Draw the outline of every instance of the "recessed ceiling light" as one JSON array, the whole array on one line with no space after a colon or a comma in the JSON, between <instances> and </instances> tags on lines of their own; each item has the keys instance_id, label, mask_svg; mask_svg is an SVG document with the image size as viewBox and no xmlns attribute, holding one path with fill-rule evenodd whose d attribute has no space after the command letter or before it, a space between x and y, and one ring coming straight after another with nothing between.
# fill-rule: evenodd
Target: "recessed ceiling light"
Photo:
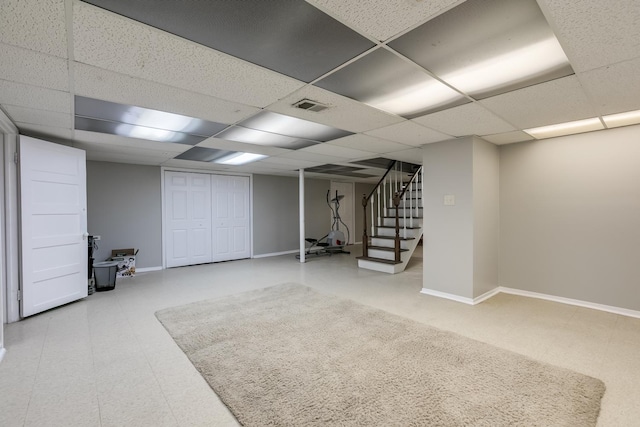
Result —
<instances>
[{"instance_id":1,"label":"recessed ceiling light","mask_svg":"<svg viewBox=\"0 0 640 427\"><path fill-rule=\"evenodd\" d=\"M215 163L230 165L241 165L256 161L268 157L264 155L252 153L243 153L239 152L232 155L225 157L221 159L215 160Z\"/></svg>"},{"instance_id":2,"label":"recessed ceiling light","mask_svg":"<svg viewBox=\"0 0 640 427\"><path fill-rule=\"evenodd\" d=\"M216 138L245 143L268 146L292 149L296 150L302 148L317 144L317 142L283 135L246 128L239 126L233 126L216 135Z\"/></svg>"},{"instance_id":3,"label":"recessed ceiling light","mask_svg":"<svg viewBox=\"0 0 640 427\"><path fill-rule=\"evenodd\" d=\"M636 110L623 113L615 114L611 115L603 116L603 119L606 125L610 128L631 125L640 124L640 110Z\"/></svg>"},{"instance_id":4,"label":"recessed ceiling light","mask_svg":"<svg viewBox=\"0 0 640 427\"><path fill-rule=\"evenodd\" d=\"M524 130L528 134L537 139L541 139L581 133L605 129L602 123L597 117L583 120L569 122Z\"/></svg>"},{"instance_id":5,"label":"recessed ceiling light","mask_svg":"<svg viewBox=\"0 0 640 427\"><path fill-rule=\"evenodd\" d=\"M268 111L263 111L237 124L243 127L286 136L296 138L308 139L315 141L324 142L350 135L353 133L329 126L310 121Z\"/></svg>"},{"instance_id":6,"label":"recessed ceiling light","mask_svg":"<svg viewBox=\"0 0 640 427\"><path fill-rule=\"evenodd\" d=\"M395 92L386 94L380 97L365 101L369 105L384 111L403 116L411 115L429 108L434 108L438 106L444 105L463 98L461 94L441 83L433 79L409 86Z\"/></svg>"}]
</instances>

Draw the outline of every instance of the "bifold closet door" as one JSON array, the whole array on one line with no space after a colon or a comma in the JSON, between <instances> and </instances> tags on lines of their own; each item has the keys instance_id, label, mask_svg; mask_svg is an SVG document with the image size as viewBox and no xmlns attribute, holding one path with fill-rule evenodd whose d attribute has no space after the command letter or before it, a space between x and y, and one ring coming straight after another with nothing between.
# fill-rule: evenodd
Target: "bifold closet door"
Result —
<instances>
[{"instance_id":1,"label":"bifold closet door","mask_svg":"<svg viewBox=\"0 0 640 427\"><path fill-rule=\"evenodd\" d=\"M221 261L246 258L251 257L250 236L250 226L251 222L250 213L250 177L239 176L212 175L212 201L213 223L213 261Z\"/></svg>"},{"instance_id":2,"label":"bifold closet door","mask_svg":"<svg viewBox=\"0 0 640 427\"><path fill-rule=\"evenodd\" d=\"M166 267L172 267L212 262L211 221L211 179L209 174L177 172L165 171L165 235Z\"/></svg>"}]
</instances>

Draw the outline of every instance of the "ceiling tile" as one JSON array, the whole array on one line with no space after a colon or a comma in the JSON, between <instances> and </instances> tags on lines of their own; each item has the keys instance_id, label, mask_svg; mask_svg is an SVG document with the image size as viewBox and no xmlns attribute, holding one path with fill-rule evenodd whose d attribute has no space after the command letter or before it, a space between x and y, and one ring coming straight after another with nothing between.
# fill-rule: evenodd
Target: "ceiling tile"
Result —
<instances>
[{"instance_id":1,"label":"ceiling tile","mask_svg":"<svg viewBox=\"0 0 640 427\"><path fill-rule=\"evenodd\" d=\"M278 157L270 157L259 161L259 163L264 164L264 166L271 167L279 169L287 169L304 168L316 166L318 165L318 162L314 162Z\"/></svg>"},{"instance_id":2,"label":"ceiling tile","mask_svg":"<svg viewBox=\"0 0 640 427\"><path fill-rule=\"evenodd\" d=\"M186 168L204 170L208 170L223 171L228 170L234 168L231 166L225 165L209 162L203 162L190 160L176 159L170 159L161 164L166 167Z\"/></svg>"},{"instance_id":3,"label":"ceiling tile","mask_svg":"<svg viewBox=\"0 0 640 427\"><path fill-rule=\"evenodd\" d=\"M53 90L35 86L12 82L0 79L0 103L4 105L12 105L40 109L65 113L71 113L72 109L72 97L68 92Z\"/></svg>"},{"instance_id":4,"label":"ceiling tile","mask_svg":"<svg viewBox=\"0 0 640 427\"><path fill-rule=\"evenodd\" d=\"M65 0L50 0L46 1L38 0L3 0L0 4L0 39L5 43L63 58L67 58L67 45L65 11Z\"/></svg>"},{"instance_id":5,"label":"ceiling tile","mask_svg":"<svg viewBox=\"0 0 640 427\"><path fill-rule=\"evenodd\" d=\"M537 0L569 58L575 71L585 71L627 60L640 57L640 3L636 0L619 0L613 1L591 0L572 1L560 0Z\"/></svg>"},{"instance_id":6,"label":"ceiling tile","mask_svg":"<svg viewBox=\"0 0 640 427\"><path fill-rule=\"evenodd\" d=\"M461 0L437 0L425 1L389 0L376 0L364 2L360 0L306 0L311 4L315 5L361 32L370 36L377 40L384 41L410 27L417 24L459 2Z\"/></svg>"},{"instance_id":7,"label":"ceiling tile","mask_svg":"<svg viewBox=\"0 0 640 427\"><path fill-rule=\"evenodd\" d=\"M599 113L603 115L636 110L640 108L640 63L640 57L634 60L627 61L580 74L580 79Z\"/></svg>"},{"instance_id":8,"label":"ceiling tile","mask_svg":"<svg viewBox=\"0 0 640 427\"><path fill-rule=\"evenodd\" d=\"M226 140L212 137L205 140L198 144L197 146L217 149L251 153L268 155L270 156L282 154L293 151L288 149L276 147L258 145Z\"/></svg>"},{"instance_id":9,"label":"ceiling tile","mask_svg":"<svg viewBox=\"0 0 640 427\"><path fill-rule=\"evenodd\" d=\"M506 132L516 130L515 128L480 105L472 103L420 117L412 120L418 123L444 133L458 137L468 135L481 135Z\"/></svg>"},{"instance_id":10,"label":"ceiling tile","mask_svg":"<svg viewBox=\"0 0 640 427\"><path fill-rule=\"evenodd\" d=\"M411 121L407 121L400 123L371 131L365 132L365 134L412 146L418 146L434 142L452 139L452 136L432 130Z\"/></svg>"},{"instance_id":11,"label":"ceiling tile","mask_svg":"<svg viewBox=\"0 0 640 427\"><path fill-rule=\"evenodd\" d=\"M222 159L223 158L236 153L236 152L231 151L214 149L202 147L193 147L188 150L181 153L174 158L178 159L189 160L193 160L203 162L209 162Z\"/></svg>"},{"instance_id":12,"label":"ceiling tile","mask_svg":"<svg viewBox=\"0 0 640 427\"><path fill-rule=\"evenodd\" d=\"M338 157L345 159L357 159L372 156L373 152L363 151L357 150L349 148L332 145L325 143L323 144L319 144L306 148L305 151L311 153L315 153Z\"/></svg>"},{"instance_id":13,"label":"ceiling tile","mask_svg":"<svg viewBox=\"0 0 640 427\"><path fill-rule=\"evenodd\" d=\"M232 126L217 134L216 138L245 143L297 150L306 147L317 144L319 142L304 139L291 137L283 135L251 129L239 126Z\"/></svg>"},{"instance_id":14,"label":"ceiling tile","mask_svg":"<svg viewBox=\"0 0 640 427\"><path fill-rule=\"evenodd\" d=\"M396 115L390 114L348 98L315 86L306 86L269 106L268 110L320 123L353 132L360 132L403 121L404 119ZM308 111L292 106L297 102L303 99L309 99L329 106L329 108L320 112Z\"/></svg>"},{"instance_id":15,"label":"ceiling tile","mask_svg":"<svg viewBox=\"0 0 640 427\"><path fill-rule=\"evenodd\" d=\"M106 144L98 142L86 141L76 141L73 146L87 151L87 156L88 160L108 161L122 163L147 164L151 164L158 165L174 157L175 153L152 150L135 147L128 147Z\"/></svg>"},{"instance_id":16,"label":"ceiling tile","mask_svg":"<svg viewBox=\"0 0 640 427\"><path fill-rule=\"evenodd\" d=\"M406 145L362 134L356 134L326 143L330 145L335 145L348 148L376 153L381 153L393 151L405 150L410 147Z\"/></svg>"},{"instance_id":17,"label":"ceiling tile","mask_svg":"<svg viewBox=\"0 0 640 427\"><path fill-rule=\"evenodd\" d=\"M577 76L571 76L536 85L480 101L483 105L520 129L536 127L551 124L576 120L591 117L597 115L578 80ZM500 133L506 130L492 130L481 134Z\"/></svg>"},{"instance_id":18,"label":"ceiling tile","mask_svg":"<svg viewBox=\"0 0 640 427\"><path fill-rule=\"evenodd\" d=\"M35 109L17 106L7 105L4 108L14 123L16 122L27 123L50 127L58 127L68 129L72 129L72 120L70 114L44 110Z\"/></svg>"},{"instance_id":19,"label":"ceiling tile","mask_svg":"<svg viewBox=\"0 0 640 427\"><path fill-rule=\"evenodd\" d=\"M116 0L84 0L87 2L217 50L303 81L309 82L374 46L374 44L346 26L305 2L219 1L193 1L167 2Z\"/></svg>"},{"instance_id":20,"label":"ceiling tile","mask_svg":"<svg viewBox=\"0 0 640 427\"><path fill-rule=\"evenodd\" d=\"M494 144L499 145L521 142L528 141L534 139L528 134L524 132L520 131L512 131L514 132L509 132L490 135L485 135L481 137L483 139Z\"/></svg>"},{"instance_id":21,"label":"ceiling tile","mask_svg":"<svg viewBox=\"0 0 640 427\"><path fill-rule=\"evenodd\" d=\"M413 149L393 152L385 154L385 157L392 159L421 165L423 161L423 152L422 148L415 148Z\"/></svg>"},{"instance_id":22,"label":"ceiling tile","mask_svg":"<svg viewBox=\"0 0 640 427\"><path fill-rule=\"evenodd\" d=\"M477 99L484 98L542 82L573 74L567 58L535 0L468 0L462 4L444 13L391 42L389 46L423 67L457 89Z\"/></svg>"},{"instance_id":23,"label":"ceiling tile","mask_svg":"<svg viewBox=\"0 0 640 427\"><path fill-rule=\"evenodd\" d=\"M174 86L227 100L258 107L265 107L301 87L303 83L211 49L149 27L81 2L74 2L74 52L76 61L128 75Z\"/></svg>"},{"instance_id":24,"label":"ceiling tile","mask_svg":"<svg viewBox=\"0 0 640 427\"><path fill-rule=\"evenodd\" d=\"M411 117L435 109L467 102L467 99L435 79L418 67L400 58L386 49L379 48L331 74L314 83L317 86L362 102L379 109L406 117Z\"/></svg>"},{"instance_id":25,"label":"ceiling tile","mask_svg":"<svg viewBox=\"0 0 640 427\"><path fill-rule=\"evenodd\" d=\"M220 99L210 96L151 81L125 75L76 62L74 71L75 77L75 94L115 102L151 108L228 124L232 124L258 112L258 108Z\"/></svg>"},{"instance_id":26,"label":"ceiling tile","mask_svg":"<svg viewBox=\"0 0 640 427\"><path fill-rule=\"evenodd\" d=\"M39 137L57 142L71 141L73 138L73 130L60 127L45 126L37 124L18 122L15 123L21 134L35 137Z\"/></svg>"},{"instance_id":27,"label":"ceiling tile","mask_svg":"<svg viewBox=\"0 0 640 427\"><path fill-rule=\"evenodd\" d=\"M299 150L293 151L292 152L280 155L277 157L291 159L302 160L310 162L327 163L333 163L338 162L343 160L342 158L338 157L308 152L303 149Z\"/></svg>"},{"instance_id":28,"label":"ceiling tile","mask_svg":"<svg viewBox=\"0 0 640 427\"><path fill-rule=\"evenodd\" d=\"M41 53L0 43L0 75L3 79L25 84L63 91L68 91L69 85L69 78L67 62L65 59Z\"/></svg>"}]
</instances>

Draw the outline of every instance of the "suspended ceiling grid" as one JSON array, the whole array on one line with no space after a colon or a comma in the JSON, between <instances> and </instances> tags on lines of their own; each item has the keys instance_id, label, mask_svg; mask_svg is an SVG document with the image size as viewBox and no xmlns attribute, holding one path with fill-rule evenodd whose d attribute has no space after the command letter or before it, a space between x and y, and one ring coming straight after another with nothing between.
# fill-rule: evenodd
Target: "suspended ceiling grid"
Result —
<instances>
[{"instance_id":1,"label":"suspended ceiling grid","mask_svg":"<svg viewBox=\"0 0 640 427\"><path fill-rule=\"evenodd\" d=\"M513 143L531 139L522 129L640 109L640 25L640 5L635 0L566 2L555 0L511 0L509 4L541 14L569 62L544 79L488 93L460 92L456 100L416 114L396 114L372 107L350 82L377 77L385 68L384 62L374 61L377 54L407 73L392 73L383 82L389 87L402 87L413 79L446 82L447 63L427 63L437 52L466 52L459 60L463 62L477 53L490 55L485 46L450 45L421 47L421 34L436 31L447 16L454 17L447 25L461 33L469 25L461 20L485 2L390 0L362 2L358 0L283 0L271 2L166 2L180 5L183 20L166 18L176 11L163 11L152 1L4 0L0 5L0 106L23 133L83 148L92 160L293 175L298 168L334 164L348 166L354 161L380 157L409 161L421 158L420 145L474 134L496 144ZM195 145L203 148L264 154L267 158L239 167L177 158L191 146L75 129L75 96L159 110L232 126L265 110L323 124L352 134L296 150L231 141L211 136ZM292 104L306 97L331 107L318 113L297 109ZM359 65L371 60L376 67L358 72ZM193 19L209 15L199 26ZM205 3L214 8L208 12L199 8ZM260 3L268 3L274 7L260 10ZM245 8L224 6L243 3ZM433 55L420 57L431 48Z\"/></svg>"}]
</instances>

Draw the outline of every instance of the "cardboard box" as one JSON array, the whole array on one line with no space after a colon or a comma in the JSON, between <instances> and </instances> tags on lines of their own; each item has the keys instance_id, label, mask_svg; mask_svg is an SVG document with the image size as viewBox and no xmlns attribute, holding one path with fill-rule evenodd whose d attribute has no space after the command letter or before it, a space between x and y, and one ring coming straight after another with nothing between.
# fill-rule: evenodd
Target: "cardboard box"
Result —
<instances>
[{"instance_id":1,"label":"cardboard box","mask_svg":"<svg viewBox=\"0 0 640 427\"><path fill-rule=\"evenodd\" d=\"M112 250L111 260L119 262L118 263L116 275L116 278L130 277L135 275L135 263L137 251L133 248L128 249L120 249Z\"/></svg>"}]
</instances>

